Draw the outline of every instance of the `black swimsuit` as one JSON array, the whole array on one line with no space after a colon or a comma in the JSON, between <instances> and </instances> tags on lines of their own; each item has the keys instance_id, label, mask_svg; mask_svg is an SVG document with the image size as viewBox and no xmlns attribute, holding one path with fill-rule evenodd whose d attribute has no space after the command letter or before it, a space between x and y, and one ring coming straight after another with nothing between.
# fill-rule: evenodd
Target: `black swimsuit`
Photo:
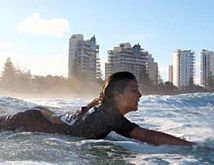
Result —
<instances>
[{"instance_id":1,"label":"black swimsuit","mask_svg":"<svg viewBox=\"0 0 214 165\"><path fill-rule=\"evenodd\" d=\"M28 110L24 112L20 112L12 116L0 116L0 130L17 130L35 132L58 133L87 138L98 139L105 138L111 131L115 131L117 133L126 137L130 137L131 132L137 125L131 122L122 115L117 109L111 108L108 106L101 105L100 107L90 110L79 118L75 118L75 115L65 115L59 116L63 124L53 124L45 117L42 114L39 110L35 109Z\"/></svg>"}]
</instances>

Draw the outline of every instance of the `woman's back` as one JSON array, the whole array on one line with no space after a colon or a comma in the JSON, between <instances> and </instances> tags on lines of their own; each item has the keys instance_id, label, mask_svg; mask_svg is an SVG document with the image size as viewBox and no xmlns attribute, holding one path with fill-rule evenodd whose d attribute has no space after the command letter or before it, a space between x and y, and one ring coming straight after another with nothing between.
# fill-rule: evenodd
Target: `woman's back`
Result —
<instances>
[{"instance_id":1,"label":"woman's back","mask_svg":"<svg viewBox=\"0 0 214 165\"><path fill-rule=\"evenodd\" d=\"M115 108L111 108L111 106L105 105L101 105L100 107L92 109L86 114L85 114L72 125L69 129L70 129L70 133L71 135L83 137L88 138L99 139L104 138L112 131L114 131L124 136L128 137L131 132L133 128L137 126L136 124L132 123L128 120Z\"/></svg>"}]
</instances>

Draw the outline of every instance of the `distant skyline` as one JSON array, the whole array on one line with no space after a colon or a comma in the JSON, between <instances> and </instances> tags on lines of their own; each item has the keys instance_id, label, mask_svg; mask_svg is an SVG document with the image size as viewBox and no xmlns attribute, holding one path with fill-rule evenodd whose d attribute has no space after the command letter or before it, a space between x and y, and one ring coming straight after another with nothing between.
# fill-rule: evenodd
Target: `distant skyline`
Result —
<instances>
[{"instance_id":1,"label":"distant skyline","mask_svg":"<svg viewBox=\"0 0 214 165\"><path fill-rule=\"evenodd\" d=\"M212 36L214 33L214 9L213 11L214 1L210 0L199 1L195 0L181 0L177 1L167 0L137 0L133 1L127 0L116 1L110 0L105 2L98 0L84 1L86 0L60 0L48 0L44 1L38 0L0 0L0 8L1 12L0 17L1 22L0 31L0 72L7 57L11 57L13 63L21 69L30 69L32 74L37 75L62 75L67 77L68 65L68 47L69 39L72 34L83 34L85 39L90 39L94 34L100 47L100 51L99 55L103 64L107 58L107 50L111 49L123 42L129 42L133 45L139 43L144 50L149 51L159 66L160 73L164 81L168 81L168 66L173 63L173 51L178 49L195 51L196 61L196 81L198 84L199 74L199 59L201 49L214 50L214 37Z\"/></svg>"}]
</instances>

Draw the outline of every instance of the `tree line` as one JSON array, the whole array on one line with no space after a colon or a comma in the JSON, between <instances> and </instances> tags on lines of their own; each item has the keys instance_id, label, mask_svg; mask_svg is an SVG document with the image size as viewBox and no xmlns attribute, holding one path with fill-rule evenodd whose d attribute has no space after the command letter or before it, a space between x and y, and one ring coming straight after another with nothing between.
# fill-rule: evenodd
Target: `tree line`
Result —
<instances>
[{"instance_id":1,"label":"tree line","mask_svg":"<svg viewBox=\"0 0 214 165\"><path fill-rule=\"evenodd\" d=\"M11 58L8 57L3 67L3 70L0 79L0 92L4 94L5 93L14 94L12 93L35 94L40 96L43 95L48 96L55 95L59 96L74 95L97 95L102 88L103 80L99 79L93 81L86 81L74 78L66 78L62 76L51 76L53 75L42 76L32 75L30 70L24 71L16 68L12 62ZM148 74L144 71L139 82L139 87L143 94L175 94L195 92L205 92L214 91L214 77L209 78L208 83L207 89L200 86L194 84L192 80L190 80L190 84L187 88L179 89L170 82L164 82L159 75L158 83L152 83L149 78Z\"/></svg>"},{"instance_id":2,"label":"tree line","mask_svg":"<svg viewBox=\"0 0 214 165\"><path fill-rule=\"evenodd\" d=\"M160 73L158 77L158 82L157 84L151 83L151 82L148 77L149 76L143 76L147 78L140 82L140 87L143 94L151 94L166 95L170 95L187 93L202 92L214 92L214 77L212 76L208 78L208 80L206 88L203 87L195 84L192 77L191 79L190 77L189 84L187 87L179 88L178 88L172 84L174 83L168 81L164 82L161 78ZM145 73L144 73L145 75L147 74Z\"/></svg>"},{"instance_id":3,"label":"tree line","mask_svg":"<svg viewBox=\"0 0 214 165\"><path fill-rule=\"evenodd\" d=\"M91 83L90 82L86 85L90 88L86 88L86 86L82 81L74 78L70 79L66 78L62 76L54 76L50 75L44 76L32 75L30 71L31 70L23 71L21 70L16 68L12 62L11 58L9 57L8 57L3 67L3 70L0 79L0 92L4 94L4 93L13 94L26 94L45 95L49 96L53 95L62 96L78 94L92 94L96 91L97 87L100 83L99 82Z\"/></svg>"}]
</instances>

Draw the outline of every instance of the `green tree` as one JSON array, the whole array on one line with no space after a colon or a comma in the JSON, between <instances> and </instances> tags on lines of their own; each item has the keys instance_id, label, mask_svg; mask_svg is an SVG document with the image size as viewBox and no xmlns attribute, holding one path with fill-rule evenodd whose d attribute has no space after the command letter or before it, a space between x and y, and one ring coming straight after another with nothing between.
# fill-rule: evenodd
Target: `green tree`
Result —
<instances>
[{"instance_id":1,"label":"green tree","mask_svg":"<svg viewBox=\"0 0 214 165\"><path fill-rule=\"evenodd\" d=\"M16 70L16 91L23 92L28 92L30 90L31 80L31 74L30 70L26 71Z\"/></svg>"},{"instance_id":2,"label":"green tree","mask_svg":"<svg viewBox=\"0 0 214 165\"><path fill-rule=\"evenodd\" d=\"M16 70L12 62L10 57L8 57L4 65L4 66L1 79L2 86L5 88L13 89L14 85L15 85L16 75Z\"/></svg>"}]
</instances>

